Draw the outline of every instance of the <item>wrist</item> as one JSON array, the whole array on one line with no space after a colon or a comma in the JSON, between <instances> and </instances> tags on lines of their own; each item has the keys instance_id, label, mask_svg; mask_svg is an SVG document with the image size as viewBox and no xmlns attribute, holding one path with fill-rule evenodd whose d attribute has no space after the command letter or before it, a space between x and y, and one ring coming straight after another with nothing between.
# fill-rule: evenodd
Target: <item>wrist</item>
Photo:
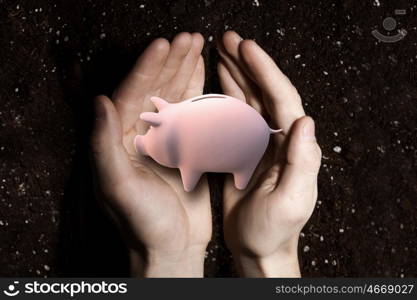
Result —
<instances>
[{"instance_id":1,"label":"wrist","mask_svg":"<svg viewBox=\"0 0 417 300\"><path fill-rule=\"evenodd\" d=\"M131 258L131 270L132 276L139 277L153 278L158 277L172 278L173 277L184 277L188 278L195 277L204 277L204 261L206 248L194 246L190 248L172 251L164 250L151 250L147 249L144 254L140 254L134 251L130 254Z\"/></svg>"},{"instance_id":2,"label":"wrist","mask_svg":"<svg viewBox=\"0 0 417 300\"><path fill-rule=\"evenodd\" d=\"M258 256L246 255L241 253L237 254L233 254L234 259L238 273L243 277L275 278L296 278L301 277L298 258L297 247L293 250L289 251L278 251L267 256Z\"/></svg>"}]
</instances>

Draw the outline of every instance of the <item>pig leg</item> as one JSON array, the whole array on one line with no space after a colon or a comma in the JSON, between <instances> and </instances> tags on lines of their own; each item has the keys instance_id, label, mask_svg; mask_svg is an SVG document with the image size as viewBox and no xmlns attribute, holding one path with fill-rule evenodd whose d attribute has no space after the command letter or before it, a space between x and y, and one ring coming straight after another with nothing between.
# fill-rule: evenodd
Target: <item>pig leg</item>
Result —
<instances>
[{"instance_id":1,"label":"pig leg","mask_svg":"<svg viewBox=\"0 0 417 300\"><path fill-rule=\"evenodd\" d=\"M137 135L134 139L134 149L135 149L137 153L148 156L148 154L146 150L144 139L144 136L140 135Z\"/></svg>"},{"instance_id":2,"label":"pig leg","mask_svg":"<svg viewBox=\"0 0 417 300\"><path fill-rule=\"evenodd\" d=\"M181 175L184 188L185 191L188 192L192 191L198 182L201 176L201 172L195 171L188 169L183 168L183 169L180 168Z\"/></svg>"},{"instance_id":3,"label":"pig leg","mask_svg":"<svg viewBox=\"0 0 417 300\"><path fill-rule=\"evenodd\" d=\"M243 170L237 171L233 173L234 179L235 187L240 190L244 190L247 186L249 182L256 167L257 166L249 168Z\"/></svg>"}]
</instances>

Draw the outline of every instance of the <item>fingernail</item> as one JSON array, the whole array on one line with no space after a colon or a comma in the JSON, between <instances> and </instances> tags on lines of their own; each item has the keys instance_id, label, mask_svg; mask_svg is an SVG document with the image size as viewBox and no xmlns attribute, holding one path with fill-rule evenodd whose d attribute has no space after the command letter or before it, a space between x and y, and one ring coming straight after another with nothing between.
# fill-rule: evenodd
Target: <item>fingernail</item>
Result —
<instances>
[{"instance_id":1,"label":"fingernail","mask_svg":"<svg viewBox=\"0 0 417 300\"><path fill-rule=\"evenodd\" d=\"M314 121L310 118L307 119L309 120L306 120L302 130L303 138L307 140L315 140L315 126Z\"/></svg>"}]
</instances>

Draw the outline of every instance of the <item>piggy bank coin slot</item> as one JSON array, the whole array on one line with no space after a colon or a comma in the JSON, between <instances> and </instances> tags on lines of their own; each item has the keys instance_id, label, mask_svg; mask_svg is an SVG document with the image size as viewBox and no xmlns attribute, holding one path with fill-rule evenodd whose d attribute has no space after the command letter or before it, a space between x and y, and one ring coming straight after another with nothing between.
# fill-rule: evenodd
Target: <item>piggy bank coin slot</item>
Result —
<instances>
[{"instance_id":1,"label":"piggy bank coin slot","mask_svg":"<svg viewBox=\"0 0 417 300\"><path fill-rule=\"evenodd\" d=\"M227 98L224 96L220 96L220 95L218 96L204 96L193 100L190 102L196 102L198 101L207 99L212 98L218 98L223 99Z\"/></svg>"}]
</instances>

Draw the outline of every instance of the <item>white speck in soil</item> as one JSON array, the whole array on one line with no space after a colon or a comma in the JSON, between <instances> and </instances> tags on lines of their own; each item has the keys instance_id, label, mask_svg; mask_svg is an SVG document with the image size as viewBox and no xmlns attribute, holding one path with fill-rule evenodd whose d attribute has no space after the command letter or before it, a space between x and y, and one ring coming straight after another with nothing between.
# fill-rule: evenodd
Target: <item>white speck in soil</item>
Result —
<instances>
[{"instance_id":1,"label":"white speck in soil","mask_svg":"<svg viewBox=\"0 0 417 300\"><path fill-rule=\"evenodd\" d=\"M69 41L69 37L67 36L65 36L63 40L65 41L63 42L68 42Z\"/></svg>"},{"instance_id":2,"label":"white speck in soil","mask_svg":"<svg viewBox=\"0 0 417 300\"><path fill-rule=\"evenodd\" d=\"M307 244L303 249L304 252L308 252L310 249L310 248Z\"/></svg>"},{"instance_id":3,"label":"white speck in soil","mask_svg":"<svg viewBox=\"0 0 417 300\"><path fill-rule=\"evenodd\" d=\"M302 56L300 54L296 54L294 57L296 59L298 59Z\"/></svg>"},{"instance_id":4,"label":"white speck in soil","mask_svg":"<svg viewBox=\"0 0 417 300\"><path fill-rule=\"evenodd\" d=\"M138 7L142 9L146 7L144 6L146 5L142 4Z\"/></svg>"},{"instance_id":5,"label":"white speck in soil","mask_svg":"<svg viewBox=\"0 0 417 300\"><path fill-rule=\"evenodd\" d=\"M105 33L101 33L99 37L101 38L99 39L103 39L107 36L106 35Z\"/></svg>"},{"instance_id":6,"label":"white speck in soil","mask_svg":"<svg viewBox=\"0 0 417 300\"><path fill-rule=\"evenodd\" d=\"M382 146L377 146L377 150L382 153L385 153L385 147L381 145Z\"/></svg>"},{"instance_id":7,"label":"white speck in soil","mask_svg":"<svg viewBox=\"0 0 417 300\"><path fill-rule=\"evenodd\" d=\"M253 5L259 7L260 5L259 0L253 0Z\"/></svg>"},{"instance_id":8,"label":"white speck in soil","mask_svg":"<svg viewBox=\"0 0 417 300\"><path fill-rule=\"evenodd\" d=\"M19 88L15 88L15 90L14 90L17 94L19 92Z\"/></svg>"},{"instance_id":9,"label":"white speck in soil","mask_svg":"<svg viewBox=\"0 0 417 300\"><path fill-rule=\"evenodd\" d=\"M314 259L311 263L312 266L316 266L316 261Z\"/></svg>"},{"instance_id":10,"label":"white speck in soil","mask_svg":"<svg viewBox=\"0 0 417 300\"><path fill-rule=\"evenodd\" d=\"M47 271L50 271L50 267L48 265L44 265L44 269Z\"/></svg>"},{"instance_id":11,"label":"white speck in soil","mask_svg":"<svg viewBox=\"0 0 417 300\"><path fill-rule=\"evenodd\" d=\"M335 146L333 149L333 151L337 153L341 153L342 149L340 146Z\"/></svg>"},{"instance_id":12,"label":"white speck in soil","mask_svg":"<svg viewBox=\"0 0 417 300\"><path fill-rule=\"evenodd\" d=\"M340 228L339 231L339 233L344 233L344 229L342 228Z\"/></svg>"},{"instance_id":13,"label":"white speck in soil","mask_svg":"<svg viewBox=\"0 0 417 300\"><path fill-rule=\"evenodd\" d=\"M285 29L278 29L280 28L276 29L276 31L279 35L284 36L285 34Z\"/></svg>"},{"instance_id":14,"label":"white speck in soil","mask_svg":"<svg viewBox=\"0 0 417 300\"><path fill-rule=\"evenodd\" d=\"M209 36L208 39L209 42L212 42L213 40L213 36Z\"/></svg>"}]
</instances>

